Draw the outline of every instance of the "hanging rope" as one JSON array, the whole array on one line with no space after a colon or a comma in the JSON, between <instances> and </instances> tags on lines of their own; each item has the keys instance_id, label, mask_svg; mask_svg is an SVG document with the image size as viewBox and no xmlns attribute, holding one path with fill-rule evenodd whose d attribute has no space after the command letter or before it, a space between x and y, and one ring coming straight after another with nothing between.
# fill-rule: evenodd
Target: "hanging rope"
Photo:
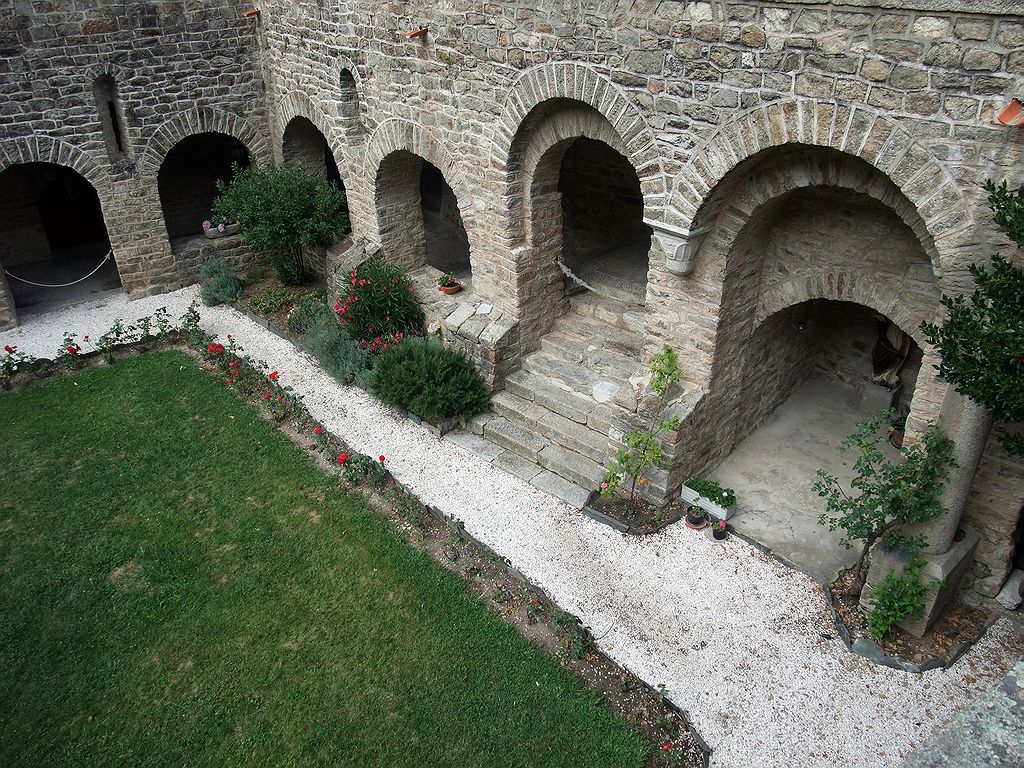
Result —
<instances>
[{"instance_id":1,"label":"hanging rope","mask_svg":"<svg viewBox=\"0 0 1024 768\"><path fill-rule=\"evenodd\" d=\"M68 283L60 284L47 284L39 283L25 279L11 273L4 268L3 273L17 281L38 287L47 288L59 288L68 287L84 281L88 279L101 269L106 262L112 258L112 250L109 250L96 268L80 279Z\"/></svg>"}]
</instances>

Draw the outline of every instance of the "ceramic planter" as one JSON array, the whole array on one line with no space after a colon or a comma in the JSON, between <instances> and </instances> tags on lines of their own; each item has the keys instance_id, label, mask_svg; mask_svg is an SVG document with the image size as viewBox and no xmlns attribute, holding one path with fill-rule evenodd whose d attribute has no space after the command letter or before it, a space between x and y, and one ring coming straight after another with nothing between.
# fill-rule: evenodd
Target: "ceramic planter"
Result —
<instances>
[{"instance_id":1,"label":"ceramic planter","mask_svg":"<svg viewBox=\"0 0 1024 768\"><path fill-rule=\"evenodd\" d=\"M219 231L216 227L211 227L203 232L208 239L215 239L232 235L237 234L240 229L240 224L236 222L236 223L226 225L223 232Z\"/></svg>"},{"instance_id":2,"label":"ceramic planter","mask_svg":"<svg viewBox=\"0 0 1024 768\"><path fill-rule=\"evenodd\" d=\"M700 507L710 514L714 518L720 520L729 520L735 507L727 509L716 503L702 496L698 493L685 485L683 485L680 492L680 498L684 500L687 504Z\"/></svg>"}]
</instances>

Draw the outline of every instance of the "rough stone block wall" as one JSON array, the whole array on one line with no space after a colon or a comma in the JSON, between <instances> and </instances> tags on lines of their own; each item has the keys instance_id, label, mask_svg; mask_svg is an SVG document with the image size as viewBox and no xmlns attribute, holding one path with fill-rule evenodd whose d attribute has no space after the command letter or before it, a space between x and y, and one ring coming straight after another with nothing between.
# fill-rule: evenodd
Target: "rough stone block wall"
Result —
<instances>
[{"instance_id":1,"label":"rough stone block wall","mask_svg":"<svg viewBox=\"0 0 1024 768\"><path fill-rule=\"evenodd\" d=\"M97 0L89 2L36 3L0 2L0 171L21 162L52 162L74 168L96 188L123 284L132 297L180 285L184 278L171 252L158 195L157 174L164 156L182 137L210 130L236 136L256 157L267 159L265 107L254 22L241 17L238 4L227 0L132 2ZM124 121L124 154L110 153L101 117L105 103L97 99L96 82L109 76L117 86L117 104ZM13 310L0 308L0 314L13 318Z\"/></svg>"},{"instance_id":2,"label":"rough stone block wall","mask_svg":"<svg viewBox=\"0 0 1024 768\"><path fill-rule=\"evenodd\" d=\"M0 238L0 263L5 267L13 266L45 257L50 253L50 248L40 216L31 193L19 184L2 184L0 188L0 230L3 234Z\"/></svg>"}]
</instances>

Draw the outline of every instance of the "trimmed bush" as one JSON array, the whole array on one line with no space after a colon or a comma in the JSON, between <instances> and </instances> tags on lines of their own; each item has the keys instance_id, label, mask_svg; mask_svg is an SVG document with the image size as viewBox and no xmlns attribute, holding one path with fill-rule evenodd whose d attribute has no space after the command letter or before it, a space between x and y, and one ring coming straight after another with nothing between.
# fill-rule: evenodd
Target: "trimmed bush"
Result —
<instances>
[{"instance_id":1,"label":"trimmed bush","mask_svg":"<svg viewBox=\"0 0 1024 768\"><path fill-rule=\"evenodd\" d=\"M490 391L473 364L457 351L443 346L439 341L413 336L380 353L367 380L368 390L386 404L403 407L429 422L437 424L450 417L471 415L487 410L490 404Z\"/></svg>"},{"instance_id":2,"label":"trimmed bush","mask_svg":"<svg viewBox=\"0 0 1024 768\"><path fill-rule=\"evenodd\" d=\"M308 349L318 360L326 372L341 383L350 384L370 366L370 354L361 348L347 336L328 307L324 305L321 311L311 316L305 332L305 339Z\"/></svg>"},{"instance_id":3,"label":"trimmed bush","mask_svg":"<svg viewBox=\"0 0 1024 768\"><path fill-rule=\"evenodd\" d=\"M237 296L241 288L240 283L231 268L221 259L214 259L203 265L200 270L201 298L204 304L211 306L232 302Z\"/></svg>"},{"instance_id":4,"label":"trimmed bush","mask_svg":"<svg viewBox=\"0 0 1024 768\"><path fill-rule=\"evenodd\" d=\"M405 337L422 335L424 331L424 315L414 297L412 284L407 269L388 263L379 258L373 258L349 272L348 293L340 297L334 308L348 335L364 349L374 352L380 352L395 345Z\"/></svg>"}]
</instances>

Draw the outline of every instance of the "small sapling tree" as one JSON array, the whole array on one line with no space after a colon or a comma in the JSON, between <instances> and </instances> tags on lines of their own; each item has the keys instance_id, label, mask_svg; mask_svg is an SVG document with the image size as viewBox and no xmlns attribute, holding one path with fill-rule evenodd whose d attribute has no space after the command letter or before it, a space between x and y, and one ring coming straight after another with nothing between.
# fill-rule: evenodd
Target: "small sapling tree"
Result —
<instances>
[{"instance_id":1,"label":"small sapling tree","mask_svg":"<svg viewBox=\"0 0 1024 768\"><path fill-rule=\"evenodd\" d=\"M601 495L606 498L614 495L627 477L631 479L629 509L635 511L636 489L644 472L652 468L664 468L667 462L658 438L659 432L676 430L680 424L678 417L663 419L659 417L665 406L669 389L678 381L681 375L677 354L666 344L662 351L652 356L650 388L658 397L650 427L632 430L623 437L624 446L618 450L601 483Z\"/></svg>"},{"instance_id":2,"label":"small sapling tree","mask_svg":"<svg viewBox=\"0 0 1024 768\"><path fill-rule=\"evenodd\" d=\"M887 548L915 552L927 547L928 542L923 535L908 536L900 530L905 525L934 519L946 511L941 503L942 489L952 467L956 465L952 451L954 442L935 424L929 425L920 442L906 447L901 461L893 463L881 448L894 413L890 410L857 424L857 430L842 441L839 451L857 450L859 455L854 465L854 477L848 492L835 475L819 468L813 490L826 501L826 511L819 516L819 523L831 531L842 530L844 535L840 543L851 550L855 542L861 542L862 548L856 567L859 578L863 574L863 566L869 550L874 543L884 537Z\"/></svg>"}]
</instances>

